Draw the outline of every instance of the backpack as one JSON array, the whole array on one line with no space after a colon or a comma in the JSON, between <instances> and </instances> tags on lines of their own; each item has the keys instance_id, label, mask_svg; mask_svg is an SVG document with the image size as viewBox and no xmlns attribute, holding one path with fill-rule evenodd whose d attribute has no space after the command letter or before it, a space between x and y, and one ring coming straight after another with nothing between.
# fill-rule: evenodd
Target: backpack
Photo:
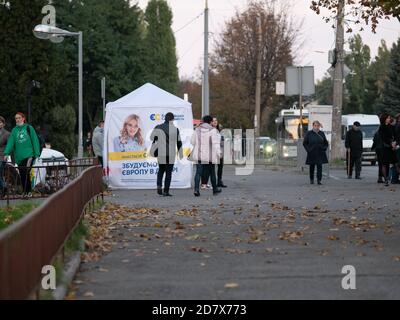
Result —
<instances>
[{"instance_id":1,"label":"backpack","mask_svg":"<svg viewBox=\"0 0 400 320\"><path fill-rule=\"evenodd\" d=\"M42 151L45 146L45 144L44 140L41 136L37 134L34 128L32 126L32 128L35 132L38 138L39 142L39 153L41 156ZM31 126L29 124L27 127L27 131L31 141L31 142L33 148L33 143L30 130L31 130Z\"/></svg>"}]
</instances>

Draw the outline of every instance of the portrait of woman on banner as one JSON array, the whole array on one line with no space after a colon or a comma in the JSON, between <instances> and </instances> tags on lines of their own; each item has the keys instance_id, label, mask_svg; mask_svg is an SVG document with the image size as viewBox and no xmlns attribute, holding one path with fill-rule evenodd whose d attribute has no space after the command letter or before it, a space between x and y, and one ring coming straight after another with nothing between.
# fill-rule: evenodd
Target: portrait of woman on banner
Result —
<instances>
[{"instance_id":1,"label":"portrait of woman on banner","mask_svg":"<svg viewBox=\"0 0 400 320\"><path fill-rule=\"evenodd\" d=\"M122 128L120 132L120 136L113 139L114 152L122 152L143 151L146 149L145 142L143 137L144 135L140 126L140 120L139 116L135 114L130 114L125 120Z\"/></svg>"}]
</instances>

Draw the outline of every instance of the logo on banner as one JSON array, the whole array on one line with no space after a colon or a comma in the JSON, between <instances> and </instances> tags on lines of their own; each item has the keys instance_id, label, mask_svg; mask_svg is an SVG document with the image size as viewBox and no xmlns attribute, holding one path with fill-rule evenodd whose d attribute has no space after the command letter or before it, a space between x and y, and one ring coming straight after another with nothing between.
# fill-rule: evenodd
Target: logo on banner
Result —
<instances>
[{"instance_id":1,"label":"logo on banner","mask_svg":"<svg viewBox=\"0 0 400 320\"><path fill-rule=\"evenodd\" d=\"M153 121L160 121L160 120L164 121L165 119L165 114L151 114L150 116L150 120ZM174 120L179 121L183 121L185 118L183 114L174 114Z\"/></svg>"}]
</instances>

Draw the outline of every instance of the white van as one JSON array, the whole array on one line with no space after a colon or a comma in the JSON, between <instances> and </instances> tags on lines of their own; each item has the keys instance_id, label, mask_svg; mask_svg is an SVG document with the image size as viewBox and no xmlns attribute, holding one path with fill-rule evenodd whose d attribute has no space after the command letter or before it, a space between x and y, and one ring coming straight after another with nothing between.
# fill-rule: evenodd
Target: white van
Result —
<instances>
[{"instance_id":1,"label":"white van","mask_svg":"<svg viewBox=\"0 0 400 320\"><path fill-rule=\"evenodd\" d=\"M374 166L377 160L375 152L371 150L373 142L374 133L378 130L380 123L378 115L356 114L351 114L347 115L342 115L342 139L344 144L344 142L347 131L351 129L354 122L357 121L361 124L361 130L363 134L363 150L362 161L370 162Z\"/></svg>"}]
</instances>

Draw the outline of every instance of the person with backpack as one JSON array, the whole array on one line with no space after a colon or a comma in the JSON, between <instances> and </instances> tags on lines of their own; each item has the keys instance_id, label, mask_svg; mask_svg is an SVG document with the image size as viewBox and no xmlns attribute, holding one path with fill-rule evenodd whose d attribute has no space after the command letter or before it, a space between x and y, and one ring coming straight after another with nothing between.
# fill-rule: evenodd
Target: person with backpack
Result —
<instances>
[{"instance_id":1,"label":"person with backpack","mask_svg":"<svg viewBox=\"0 0 400 320\"><path fill-rule=\"evenodd\" d=\"M29 175L32 166L35 159L40 157L40 145L38 137L33 127L26 123L26 119L24 114L18 111L15 116L16 125L12 130L10 135L4 152L4 156L8 156L12 153L18 166L22 185L25 196L31 197L31 183Z\"/></svg>"}]
</instances>

